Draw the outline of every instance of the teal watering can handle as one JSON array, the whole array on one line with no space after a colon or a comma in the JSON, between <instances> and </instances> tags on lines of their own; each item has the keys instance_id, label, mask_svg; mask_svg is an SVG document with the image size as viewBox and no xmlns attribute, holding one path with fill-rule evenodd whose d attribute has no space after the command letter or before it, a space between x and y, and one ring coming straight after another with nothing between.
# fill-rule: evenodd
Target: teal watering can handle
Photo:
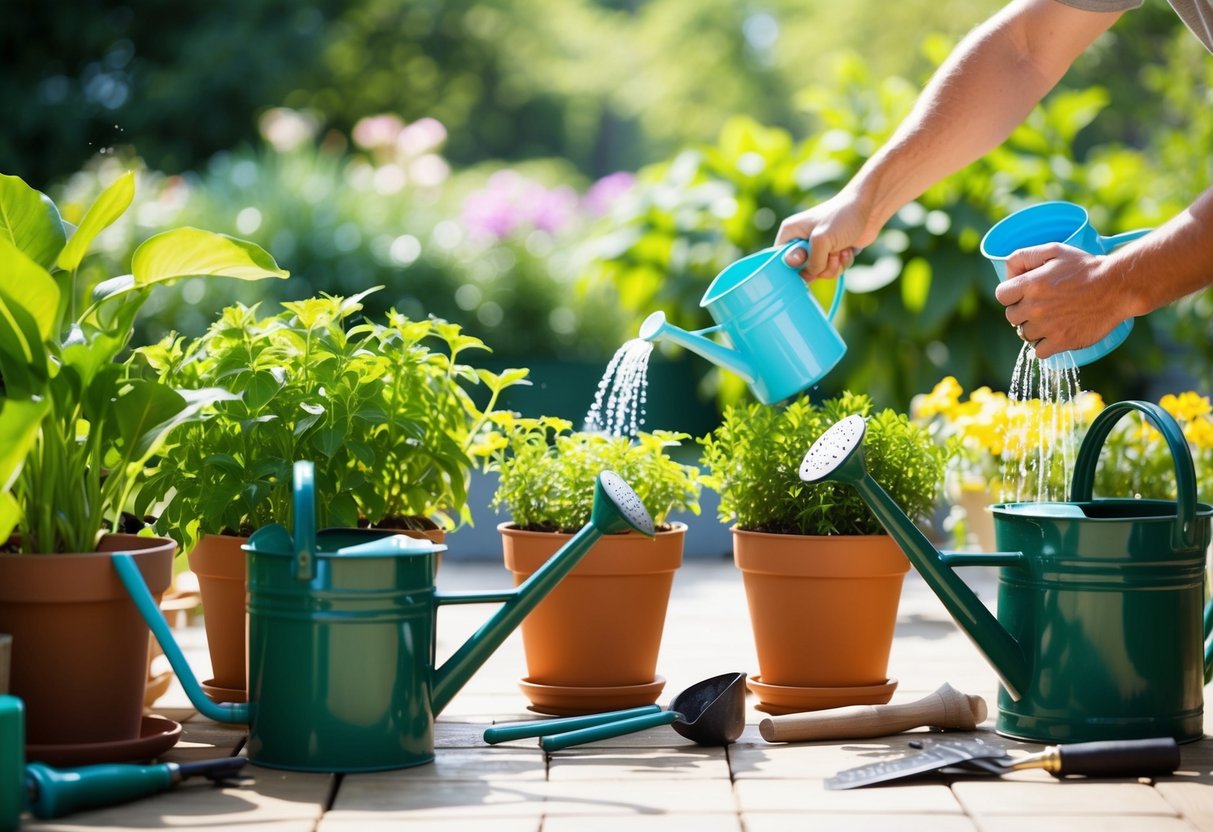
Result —
<instances>
[{"instance_id":1,"label":"teal watering can handle","mask_svg":"<svg viewBox=\"0 0 1213 832\"><path fill-rule=\"evenodd\" d=\"M836 282L836 287L829 311L826 316L828 320L832 322L840 305L845 289L845 274L840 274ZM807 255L811 246L808 241L802 239L793 241L785 246L777 255L782 263L788 253L795 249L803 249Z\"/></svg>"},{"instance_id":2,"label":"teal watering can handle","mask_svg":"<svg viewBox=\"0 0 1213 832\"><path fill-rule=\"evenodd\" d=\"M1101 247L1105 252L1127 243L1135 240L1147 234L1154 229L1151 228L1143 228L1108 236L1099 236L1099 243Z\"/></svg>"},{"instance_id":3,"label":"teal watering can handle","mask_svg":"<svg viewBox=\"0 0 1213 832\"><path fill-rule=\"evenodd\" d=\"M1194 466L1188 446L1181 429L1173 417L1158 405L1143 401L1122 401L1108 406L1096 417L1082 442L1075 465L1071 490L1070 502L1086 502L1092 500L1095 471L1103 444L1118 420L1135 409L1149 419L1162 434L1169 448L1175 467L1178 496L1176 521L1172 531L1172 546L1177 550L1197 548L1200 536L1196 523L1196 490Z\"/></svg>"},{"instance_id":4,"label":"teal watering can handle","mask_svg":"<svg viewBox=\"0 0 1213 832\"><path fill-rule=\"evenodd\" d=\"M292 571L295 578L302 581L310 581L314 576L314 564L316 548L316 531L314 481L314 464L309 461L297 461L293 467L294 559Z\"/></svg>"}]
</instances>

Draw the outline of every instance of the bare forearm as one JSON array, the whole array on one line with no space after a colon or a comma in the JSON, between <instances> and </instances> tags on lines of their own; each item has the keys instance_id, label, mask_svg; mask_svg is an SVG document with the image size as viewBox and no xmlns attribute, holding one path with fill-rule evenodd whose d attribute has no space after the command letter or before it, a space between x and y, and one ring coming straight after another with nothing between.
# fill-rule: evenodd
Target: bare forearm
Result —
<instances>
[{"instance_id":1,"label":"bare forearm","mask_svg":"<svg viewBox=\"0 0 1213 832\"><path fill-rule=\"evenodd\" d=\"M1213 284L1213 188L1204 192L1190 207L1132 245L1119 250L1106 258L1102 267L1125 302L1125 316L1141 316Z\"/></svg>"},{"instance_id":2,"label":"bare forearm","mask_svg":"<svg viewBox=\"0 0 1213 832\"><path fill-rule=\"evenodd\" d=\"M983 156L1007 138L1064 73L1075 57L1119 16L1080 12L1050 0L1022 0L1012 3L968 35L937 72L912 111L885 146L869 160L849 186L865 207L875 228L882 226L898 209L937 182Z\"/></svg>"}]
</instances>

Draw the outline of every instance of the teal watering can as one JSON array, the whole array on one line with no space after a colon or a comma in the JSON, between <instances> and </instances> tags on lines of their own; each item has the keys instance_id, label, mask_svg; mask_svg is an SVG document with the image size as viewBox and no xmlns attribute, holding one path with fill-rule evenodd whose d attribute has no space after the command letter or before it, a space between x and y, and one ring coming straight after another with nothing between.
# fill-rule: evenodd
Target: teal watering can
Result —
<instances>
[{"instance_id":1,"label":"teal watering can","mask_svg":"<svg viewBox=\"0 0 1213 832\"><path fill-rule=\"evenodd\" d=\"M1060 201L1051 201L1027 207L1003 219L989 230L981 242L981 252L992 264L1000 281L1006 280L1006 260L1017 250L1048 243L1058 243L1078 248L1090 254L1105 255L1115 248L1144 236L1152 229L1139 229L1111 236L1102 236L1092 227L1087 210L1077 204ZM1108 354L1126 340L1133 326L1133 318L1120 323L1107 335L1095 343L1081 349L1060 353L1042 360L1042 364L1051 369L1064 369L1089 364Z\"/></svg>"},{"instance_id":2,"label":"teal watering can","mask_svg":"<svg viewBox=\"0 0 1213 832\"><path fill-rule=\"evenodd\" d=\"M1007 736L1037 742L1059 743L1171 736L1182 743L1203 736L1203 684L1213 662L1213 608L1204 603L1204 572L1213 519L1213 506L1197 502L1193 462L1180 427L1166 411L1152 403L1131 401L1110 405L1093 421L1076 458L1070 502L998 504L992 507L999 553L939 553L865 469L862 450L865 422L861 416L848 416L822 435L805 456L799 474L806 483L830 479L853 485L959 625L969 635L1002 680L996 731ZM1092 487L1099 453L1114 424L1127 413L1140 412L1163 434L1174 460L1178 501L1146 499L1092 499ZM975 565L1000 567L996 618L953 570Z\"/></svg>"},{"instance_id":3,"label":"teal watering can","mask_svg":"<svg viewBox=\"0 0 1213 832\"><path fill-rule=\"evenodd\" d=\"M655 525L635 493L617 474L605 470L597 477L590 521L517 589L453 594L435 591L436 554L446 546L381 531L346 529L315 531L312 463L299 461L294 468L294 536L277 524L257 530L248 541L249 703L215 703L206 697L128 554L113 554L113 563L123 583L163 649L192 703L203 715L219 722L249 724L248 757L254 764L291 770L343 772L395 769L427 763L434 759L434 718L539 602L571 571L602 535L634 529L652 538ZM442 666L435 666L435 620L440 605L494 602L503 604Z\"/></svg>"},{"instance_id":4,"label":"teal watering can","mask_svg":"<svg viewBox=\"0 0 1213 832\"><path fill-rule=\"evenodd\" d=\"M793 248L809 249L806 241L795 241L777 249L770 248L742 258L724 269L712 282L700 302L718 325L697 331L687 331L669 323L661 311L650 314L640 326L639 337L646 341L669 340L744 378L760 401L770 405L817 384L842 359L847 347L832 324L844 291L844 278L839 276L829 312L824 312L796 270L783 260ZM719 331L728 337L729 347L704 336Z\"/></svg>"}]
</instances>

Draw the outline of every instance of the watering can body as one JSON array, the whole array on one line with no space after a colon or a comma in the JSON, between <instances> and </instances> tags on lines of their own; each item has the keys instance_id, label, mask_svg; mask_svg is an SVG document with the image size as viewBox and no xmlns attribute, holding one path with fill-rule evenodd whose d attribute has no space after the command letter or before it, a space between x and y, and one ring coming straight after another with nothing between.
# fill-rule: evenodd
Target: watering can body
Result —
<instances>
[{"instance_id":1,"label":"watering can body","mask_svg":"<svg viewBox=\"0 0 1213 832\"><path fill-rule=\"evenodd\" d=\"M1107 499L1070 503L1081 515L1067 518L1042 515L1034 504L1005 504L992 507L998 549L1024 556L999 570L998 622L1022 648L1028 673L1023 694L1016 699L1005 686L1000 690L997 730L1004 735L1033 741L1066 742L1170 736L1182 742L1203 736L1205 565L1211 507L1201 506L1197 521L1200 529L1193 547L1175 547L1171 536L1176 518L1175 503L1162 500Z\"/></svg>"},{"instance_id":2,"label":"watering can body","mask_svg":"<svg viewBox=\"0 0 1213 832\"><path fill-rule=\"evenodd\" d=\"M602 534L633 528L652 536L652 522L630 488L610 471L598 475L592 520L520 586L502 591L443 593L434 588L438 553L447 547L382 530L343 529L315 531L311 463L299 462L294 471L294 536L278 525L261 528L248 541L249 702L216 704L206 697L128 554L114 554L114 567L199 712L216 721L249 724L248 759L262 766L302 771L351 772L398 769L434 760L434 718L534 607L569 573ZM436 617L441 604L498 603L500 608L441 665L436 660Z\"/></svg>"},{"instance_id":3,"label":"watering can body","mask_svg":"<svg viewBox=\"0 0 1213 832\"><path fill-rule=\"evenodd\" d=\"M716 327L690 332L669 324L662 312L653 312L641 325L639 336L648 341L669 340L744 378L760 401L770 405L817 384L842 359L847 347L832 324L844 291L844 279L839 277L829 313L824 312L795 269L784 263L784 256L794 247L807 249L808 243L800 240L779 248L766 249L733 262L713 280L700 302L716 323ZM726 336L730 345L721 344L705 336L718 331Z\"/></svg>"},{"instance_id":4,"label":"watering can body","mask_svg":"<svg viewBox=\"0 0 1213 832\"><path fill-rule=\"evenodd\" d=\"M981 252L991 262L1000 282L1006 279L1006 261L1014 252L1024 248L1050 243L1059 243L1080 249L1091 254L1103 255L1148 233L1152 229L1139 229L1110 236L1102 236L1092 227L1087 210L1077 204L1061 201L1050 201L1022 209L1001 220L986 233L981 242ZM1083 348L1058 354L1042 361L1043 365L1051 369L1064 369L1089 364L1108 354L1122 343L1132 330L1133 322L1131 318L1118 324L1112 331L1095 343Z\"/></svg>"},{"instance_id":5,"label":"watering can body","mask_svg":"<svg viewBox=\"0 0 1213 832\"><path fill-rule=\"evenodd\" d=\"M1005 503L992 507L998 553L940 553L862 466L862 418L848 417L826 433L805 458L800 477L809 481L833 479L852 484L951 614L996 671L1002 683L996 729L1006 735L1030 741L1057 743L1170 736L1184 742L1203 736L1203 682L1213 662L1208 642L1213 621L1204 593L1205 554L1213 536L1213 506L1197 502L1192 458L1177 422L1160 407L1146 402L1120 402L1109 406L1091 423L1076 460L1070 503ZM1176 468L1178 500L1093 499L1092 488L1100 449L1116 421L1134 410L1148 418L1167 440ZM999 591L996 617L956 573L957 566L999 567Z\"/></svg>"}]
</instances>

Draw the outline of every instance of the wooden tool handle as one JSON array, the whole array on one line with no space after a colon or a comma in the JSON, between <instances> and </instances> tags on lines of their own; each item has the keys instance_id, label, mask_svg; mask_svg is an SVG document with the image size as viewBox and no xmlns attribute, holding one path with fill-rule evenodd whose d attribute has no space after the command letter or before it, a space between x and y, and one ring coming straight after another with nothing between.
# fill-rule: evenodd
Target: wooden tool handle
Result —
<instances>
[{"instance_id":1,"label":"wooden tool handle","mask_svg":"<svg viewBox=\"0 0 1213 832\"><path fill-rule=\"evenodd\" d=\"M945 683L937 691L918 701L898 705L850 706L821 711L774 716L762 719L759 725L761 736L769 742L786 742L858 738L884 736L923 726L959 729L973 729L987 718L987 705L982 697L961 693Z\"/></svg>"}]
</instances>

